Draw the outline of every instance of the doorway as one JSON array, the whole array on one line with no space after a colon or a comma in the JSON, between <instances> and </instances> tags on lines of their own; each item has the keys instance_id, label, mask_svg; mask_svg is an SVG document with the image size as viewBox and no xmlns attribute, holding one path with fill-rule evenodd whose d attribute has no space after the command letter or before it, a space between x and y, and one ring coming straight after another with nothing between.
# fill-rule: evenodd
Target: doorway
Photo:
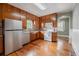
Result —
<instances>
[{"instance_id":1,"label":"doorway","mask_svg":"<svg viewBox=\"0 0 79 59\"><path fill-rule=\"evenodd\" d=\"M57 30L58 36L59 38L63 37L64 39L68 39L69 42L69 38L70 26L70 17L68 16L60 16L62 17L58 18L58 32Z\"/></svg>"}]
</instances>

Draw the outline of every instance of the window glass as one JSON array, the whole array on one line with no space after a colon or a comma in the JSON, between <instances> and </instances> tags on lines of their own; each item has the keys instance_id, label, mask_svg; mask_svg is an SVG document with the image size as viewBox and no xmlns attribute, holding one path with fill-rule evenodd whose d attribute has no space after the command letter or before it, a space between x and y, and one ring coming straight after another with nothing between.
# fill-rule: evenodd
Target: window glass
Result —
<instances>
[{"instance_id":1,"label":"window glass","mask_svg":"<svg viewBox=\"0 0 79 59\"><path fill-rule=\"evenodd\" d=\"M48 29L52 29L52 23L45 23L45 28Z\"/></svg>"},{"instance_id":2,"label":"window glass","mask_svg":"<svg viewBox=\"0 0 79 59\"><path fill-rule=\"evenodd\" d=\"M27 20L27 29L32 29L33 25L32 20Z\"/></svg>"},{"instance_id":3,"label":"window glass","mask_svg":"<svg viewBox=\"0 0 79 59\"><path fill-rule=\"evenodd\" d=\"M59 21L58 24L58 31L64 31L65 29L65 21Z\"/></svg>"}]
</instances>

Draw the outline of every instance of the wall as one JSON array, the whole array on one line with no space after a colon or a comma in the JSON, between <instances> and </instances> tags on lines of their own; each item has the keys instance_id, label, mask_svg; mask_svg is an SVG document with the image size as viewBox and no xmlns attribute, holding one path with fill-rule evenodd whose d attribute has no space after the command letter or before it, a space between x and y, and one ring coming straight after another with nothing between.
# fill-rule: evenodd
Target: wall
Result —
<instances>
[{"instance_id":1,"label":"wall","mask_svg":"<svg viewBox=\"0 0 79 59\"><path fill-rule=\"evenodd\" d=\"M65 23L65 27L64 31L58 31L58 35L62 35L69 36L69 18L62 18L64 19L59 19L58 22L64 21Z\"/></svg>"},{"instance_id":2,"label":"wall","mask_svg":"<svg viewBox=\"0 0 79 59\"><path fill-rule=\"evenodd\" d=\"M79 57L79 4L76 4L74 9L73 12L73 20L72 24L73 22L72 30L73 28L71 35L72 41L72 45L74 50L77 56L78 55Z\"/></svg>"},{"instance_id":3,"label":"wall","mask_svg":"<svg viewBox=\"0 0 79 59\"><path fill-rule=\"evenodd\" d=\"M59 18L63 16L67 16L68 17L64 18L63 19L66 23L67 25L66 26L69 26L69 30L68 32L68 27L65 28L65 31L61 32L62 31L58 31L58 35L63 35L68 37L69 35L70 37L70 32L72 28L72 11L64 13L59 13L57 19L58 20L62 20L60 19ZM66 21L64 20L69 20L69 25L68 25L68 21Z\"/></svg>"}]
</instances>

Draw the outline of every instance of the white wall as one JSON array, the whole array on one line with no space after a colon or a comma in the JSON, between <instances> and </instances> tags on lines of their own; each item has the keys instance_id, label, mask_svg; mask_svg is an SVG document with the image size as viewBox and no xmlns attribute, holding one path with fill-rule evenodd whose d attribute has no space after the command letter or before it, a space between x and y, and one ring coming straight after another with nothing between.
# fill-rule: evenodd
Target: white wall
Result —
<instances>
[{"instance_id":1,"label":"white wall","mask_svg":"<svg viewBox=\"0 0 79 59\"><path fill-rule=\"evenodd\" d=\"M73 27L71 34L72 42L72 46L74 50L76 53L76 55L79 55L79 4L76 4L74 9L73 12L73 21L72 22L73 24L72 29Z\"/></svg>"}]
</instances>

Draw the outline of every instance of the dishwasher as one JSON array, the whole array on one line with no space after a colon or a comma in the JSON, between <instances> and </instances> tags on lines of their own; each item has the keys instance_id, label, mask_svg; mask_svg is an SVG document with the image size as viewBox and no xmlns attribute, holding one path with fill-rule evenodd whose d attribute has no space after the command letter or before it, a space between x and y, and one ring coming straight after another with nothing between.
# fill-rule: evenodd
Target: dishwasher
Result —
<instances>
[{"instance_id":1,"label":"dishwasher","mask_svg":"<svg viewBox=\"0 0 79 59\"><path fill-rule=\"evenodd\" d=\"M30 41L30 32L23 32L23 38L22 43L23 45L29 43Z\"/></svg>"}]
</instances>

